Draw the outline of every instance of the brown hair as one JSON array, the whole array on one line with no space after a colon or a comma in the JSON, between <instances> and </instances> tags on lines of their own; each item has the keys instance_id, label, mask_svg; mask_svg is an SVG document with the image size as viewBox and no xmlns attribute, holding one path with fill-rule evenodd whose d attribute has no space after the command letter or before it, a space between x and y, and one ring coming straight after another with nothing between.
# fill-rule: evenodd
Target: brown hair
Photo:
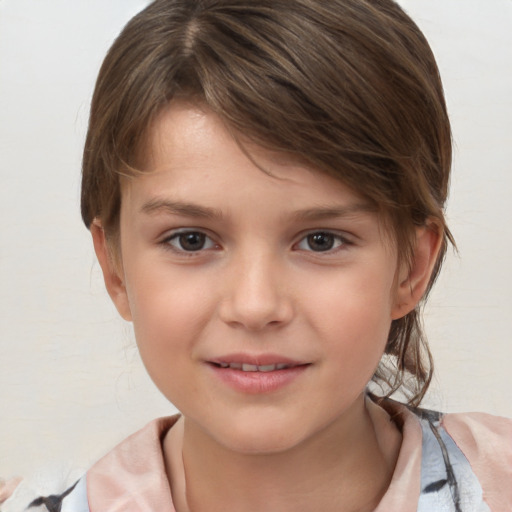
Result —
<instances>
[{"instance_id":1,"label":"brown hair","mask_svg":"<svg viewBox=\"0 0 512 512\"><path fill-rule=\"evenodd\" d=\"M421 31L393 0L156 0L129 22L110 49L101 68L94 93L83 160L82 215L86 226L99 217L108 237L115 237L119 228L120 174L133 173L155 118L172 99L183 98L206 104L236 132L269 149L288 152L320 171L334 176L375 204L389 224L403 262L411 261L415 227L432 220L444 239L429 290L438 273L451 236L445 224L443 210L447 195L451 162L451 134L440 78L433 54ZM390 393L402 388L411 404L419 404L432 378L432 359L422 332L418 308L392 324L385 356L373 379Z\"/></svg>"}]
</instances>

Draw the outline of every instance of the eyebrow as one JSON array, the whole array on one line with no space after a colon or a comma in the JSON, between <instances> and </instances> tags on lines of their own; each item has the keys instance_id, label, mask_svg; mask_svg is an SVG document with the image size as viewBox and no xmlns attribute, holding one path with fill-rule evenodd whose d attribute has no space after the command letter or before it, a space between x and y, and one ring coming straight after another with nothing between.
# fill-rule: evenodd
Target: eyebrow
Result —
<instances>
[{"instance_id":1,"label":"eyebrow","mask_svg":"<svg viewBox=\"0 0 512 512\"><path fill-rule=\"evenodd\" d=\"M369 203L355 203L345 206L325 206L298 211L294 215L297 220L306 221L319 221L327 219L331 219L347 217L362 213L375 213L378 209Z\"/></svg>"},{"instance_id":2,"label":"eyebrow","mask_svg":"<svg viewBox=\"0 0 512 512\"><path fill-rule=\"evenodd\" d=\"M218 219L223 217L221 210L191 203L161 199L153 199L143 204L141 208L141 212L152 215L161 213L195 218L214 219ZM361 213L374 213L377 209L369 203L357 203L344 206L321 206L298 211L293 213L293 217L299 221L318 221L352 216Z\"/></svg>"},{"instance_id":3,"label":"eyebrow","mask_svg":"<svg viewBox=\"0 0 512 512\"><path fill-rule=\"evenodd\" d=\"M141 212L148 214L156 214L165 213L175 215L197 218L206 218L210 219L222 217L222 212L219 210L190 203L175 201L171 201L163 199L154 199L145 203L141 208Z\"/></svg>"},{"instance_id":4,"label":"eyebrow","mask_svg":"<svg viewBox=\"0 0 512 512\"><path fill-rule=\"evenodd\" d=\"M186 217L205 218L210 219L222 217L222 212L216 209L191 203L187 203L179 201L171 201L164 199L153 199L142 205L141 212L149 214L153 214L166 213L172 215L180 215Z\"/></svg>"}]
</instances>

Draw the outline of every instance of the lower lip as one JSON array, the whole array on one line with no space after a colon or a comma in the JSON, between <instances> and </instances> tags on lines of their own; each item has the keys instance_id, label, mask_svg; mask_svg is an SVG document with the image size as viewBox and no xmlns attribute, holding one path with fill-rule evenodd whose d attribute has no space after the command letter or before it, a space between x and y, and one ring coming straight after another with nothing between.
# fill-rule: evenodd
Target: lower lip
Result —
<instances>
[{"instance_id":1,"label":"lower lip","mask_svg":"<svg viewBox=\"0 0 512 512\"><path fill-rule=\"evenodd\" d=\"M210 367L219 379L237 391L249 394L264 394L277 391L285 387L290 384L306 371L309 365L302 365L280 370L268 372L246 372L229 368L224 368L214 365L210 365Z\"/></svg>"}]
</instances>

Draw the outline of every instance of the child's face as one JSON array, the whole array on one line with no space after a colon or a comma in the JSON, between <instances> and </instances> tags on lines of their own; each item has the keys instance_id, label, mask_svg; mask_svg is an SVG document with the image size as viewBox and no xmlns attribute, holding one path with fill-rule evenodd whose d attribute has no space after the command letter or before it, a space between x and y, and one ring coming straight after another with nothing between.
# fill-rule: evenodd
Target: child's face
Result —
<instances>
[{"instance_id":1,"label":"child's face","mask_svg":"<svg viewBox=\"0 0 512 512\"><path fill-rule=\"evenodd\" d=\"M248 146L253 158L272 175L264 173L239 149L218 118L204 110L176 103L162 114L155 126L150 154L146 164L147 174L123 182L120 226L121 280L111 293L123 317L133 320L138 345L147 370L160 390L184 415L187 422L222 444L245 453L284 450L314 437L327 426L359 414L362 394L384 351L392 319L399 313L395 301L397 253L368 204L338 181L263 150Z\"/></svg>"}]
</instances>

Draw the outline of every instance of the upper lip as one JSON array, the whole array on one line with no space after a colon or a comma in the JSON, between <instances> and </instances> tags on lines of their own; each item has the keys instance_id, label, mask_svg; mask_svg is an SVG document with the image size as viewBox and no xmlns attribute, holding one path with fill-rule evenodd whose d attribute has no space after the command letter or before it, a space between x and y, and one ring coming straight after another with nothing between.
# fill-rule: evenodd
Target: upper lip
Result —
<instances>
[{"instance_id":1,"label":"upper lip","mask_svg":"<svg viewBox=\"0 0 512 512\"><path fill-rule=\"evenodd\" d=\"M286 367L293 367L307 364L306 362L275 354L258 354L260 355L236 353L234 354L228 354L210 359L207 361L210 363L219 365L224 364L244 364L258 366L281 365L286 365Z\"/></svg>"}]
</instances>

